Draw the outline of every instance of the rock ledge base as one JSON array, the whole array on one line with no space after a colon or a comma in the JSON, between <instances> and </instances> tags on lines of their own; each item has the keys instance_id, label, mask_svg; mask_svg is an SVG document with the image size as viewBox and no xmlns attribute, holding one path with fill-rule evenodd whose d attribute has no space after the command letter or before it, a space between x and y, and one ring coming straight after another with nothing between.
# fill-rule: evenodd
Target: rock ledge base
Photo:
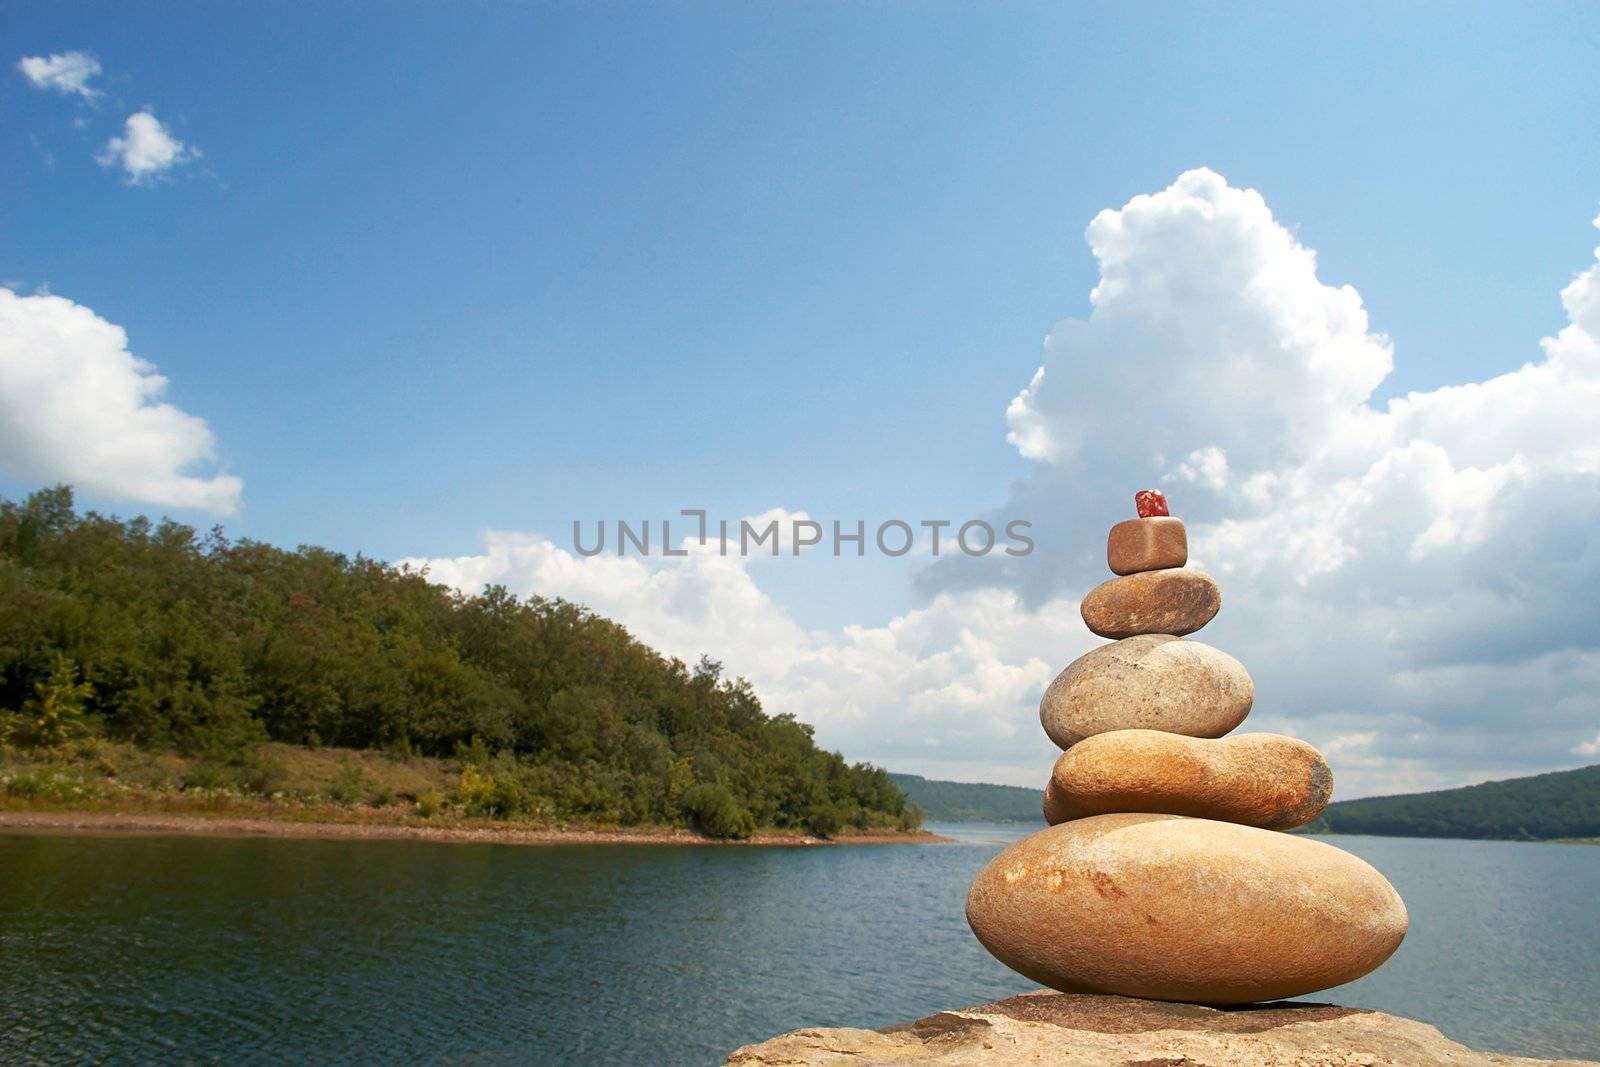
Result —
<instances>
[{"instance_id":1,"label":"rock ledge base","mask_svg":"<svg viewBox=\"0 0 1600 1067\"><path fill-rule=\"evenodd\" d=\"M1535 1064L1598 1067L1597 1061L1531 1059L1474 1050L1446 1038L1432 1025L1373 1011L1322 1004L1291 1002L1221 1010L1198 1005L1042 991L962 1010L941 1012L910 1024L877 1031L851 1028L802 1029L736 1050L726 1062L733 1067L770 1067L819 1064L869 1065L920 1063L947 1065L1049 1064L1064 1067L1530 1067Z\"/></svg>"}]
</instances>

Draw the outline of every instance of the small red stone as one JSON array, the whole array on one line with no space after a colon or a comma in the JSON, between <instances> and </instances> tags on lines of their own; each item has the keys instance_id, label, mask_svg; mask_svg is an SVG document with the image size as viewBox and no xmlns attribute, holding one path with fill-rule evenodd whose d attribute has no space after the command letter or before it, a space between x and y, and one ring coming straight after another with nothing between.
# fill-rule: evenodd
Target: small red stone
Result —
<instances>
[{"instance_id":1,"label":"small red stone","mask_svg":"<svg viewBox=\"0 0 1600 1067\"><path fill-rule=\"evenodd\" d=\"M1170 515L1167 502L1163 493L1158 490L1146 489L1136 492L1135 497L1136 506L1139 517L1144 518Z\"/></svg>"}]
</instances>

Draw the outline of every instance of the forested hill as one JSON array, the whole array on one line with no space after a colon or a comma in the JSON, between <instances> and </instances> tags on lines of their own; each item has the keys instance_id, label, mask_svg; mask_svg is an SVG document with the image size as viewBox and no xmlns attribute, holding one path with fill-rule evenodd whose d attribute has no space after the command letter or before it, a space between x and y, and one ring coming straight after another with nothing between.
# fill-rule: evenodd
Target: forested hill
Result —
<instances>
[{"instance_id":1,"label":"forested hill","mask_svg":"<svg viewBox=\"0 0 1600 1067\"><path fill-rule=\"evenodd\" d=\"M957 822L975 821L1043 823L1042 806L1042 791L1011 786L931 780L911 774L890 773L890 777L930 820Z\"/></svg>"},{"instance_id":2,"label":"forested hill","mask_svg":"<svg viewBox=\"0 0 1600 1067\"><path fill-rule=\"evenodd\" d=\"M1434 792L1358 799L1331 804L1306 831L1403 836L1518 839L1524 840L1600 836L1600 765L1575 770L1550 773Z\"/></svg>"},{"instance_id":3,"label":"forested hill","mask_svg":"<svg viewBox=\"0 0 1600 1067\"><path fill-rule=\"evenodd\" d=\"M245 767L260 740L447 756L469 753L485 770L462 780L490 797L479 808L621 823L691 824L718 836L746 836L756 827L802 827L825 836L850 823L862 827L913 827L921 818L884 771L817 748L810 727L788 715L767 715L746 681L727 679L714 661L690 667L638 643L620 625L562 600L519 599L500 587L465 596L401 569L312 547L290 551L142 517L128 521L75 511L70 490L58 486L17 503L0 499L0 743L44 745L82 730Z\"/></svg>"}]
</instances>

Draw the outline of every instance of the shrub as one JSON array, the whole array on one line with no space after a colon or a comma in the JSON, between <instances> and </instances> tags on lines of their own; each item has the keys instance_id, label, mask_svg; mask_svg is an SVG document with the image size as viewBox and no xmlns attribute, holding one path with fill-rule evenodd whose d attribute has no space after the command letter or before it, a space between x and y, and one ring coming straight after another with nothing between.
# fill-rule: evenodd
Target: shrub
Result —
<instances>
[{"instance_id":1,"label":"shrub","mask_svg":"<svg viewBox=\"0 0 1600 1067\"><path fill-rule=\"evenodd\" d=\"M430 818L439 812L443 805L443 798L436 790L428 789L419 794L416 799L417 814L424 818Z\"/></svg>"},{"instance_id":2,"label":"shrub","mask_svg":"<svg viewBox=\"0 0 1600 1067\"><path fill-rule=\"evenodd\" d=\"M25 702L20 713L8 717L1 740L8 740L20 745L36 747L58 747L82 732L86 702L94 691L88 683L78 681L78 668L71 658L58 653L53 659L48 677L34 684L34 696Z\"/></svg>"},{"instance_id":3,"label":"shrub","mask_svg":"<svg viewBox=\"0 0 1600 1067\"><path fill-rule=\"evenodd\" d=\"M262 796L269 796L280 789L283 784L283 770L277 763L257 756L252 756L244 760L234 769L233 776L238 786L242 791Z\"/></svg>"},{"instance_id":4,"label":"shrub","mask_svg":"<svg viewBox=\"0 0 1600 1067\"><path fill-rule=\"evenodd\" d=\"M455 746L454 757L465 764L481 767L487 765L491 758L487 745L481 736L473 735L470 745L458 741Z\"/></svg>"},{"instance_id":5,"label":"shrub","mask_svg":"<svg viewBox=\"0 0 1600 1067\"><path fill-rule=\"evenodd\" d=\"M751 812L740 806L725 786L704 783L692 787L684 792L680 803L691 824L700 832L710 837L728 839L746 839L755 831L755 820Z\"/></svg>"},{"instance_id":6,"label":"shrub","mask_svg":"<svg viewBox=\"0 0 1600 1067\"><path fill-rule=\"evenodd\" d=\"M838 807L832 804L819 802L811 806L807 811L804 822L805 828L814 835L823 838L833 838L844 826L844 819Z\"/></svg>"},{"instance_id":7,"label":"shrub","mask_svg":"<svg viewBox=\"0 0 1600 1067\"><path fill-rule=\"evenodd\" d=\"M508 778L496 778L493 802L495 815L502 818L515 818L525 809L525 799L522 791L516 781Z\"/></svg>"},{"instance_id":8,"label":"shrub","mask_svg":"<svg viewBox=\"0 0 1600 1067\"><path fill-rule=\"evenodd\" d=\"M604 785L590 778L581 781L568 783L561 788L558 798L561 813L569 817L602 819L610 817L617 806L617 800Z\"/></svg>"},{"instance_id":9,"label":"shrub","mask_svg":"<svg viewBox=\"0 0 1600 1067\"><path fill-rule=\"evenodd\" d=\"M212 751L199 762L208 769L199 776L207 780L196 783L205 788L223 788L232 787L246 793L268 796L280 788L283 778L283 769L277 762L267 757L255 746L248 746L230 752Z\"/></svg>"},{"instance_id":10,"label":"shrub","mask_svg":"<svg viewBox=\"0 0 1600 1067\"><path fill-rule=\"evenodd\" d=\"M497 778L469 763L463 768L456 790L456 802L465 814L495 818L511 818L518 814L524 806L523 794L516 782L508 777Z\"/></svg>"},{"instance_id":11,"label":"shrub","mask_svg":"<svg viewBox=\"0 0 1600 1067\"><path fill-rule=\"evenodd\" d=\"M39 768L28 772L9 777L0 776L0 792L20 799L50 803L72 803L96 796L100 791L98 784L58 768Z\"/></svg>"},{"instance_id":12,"label":"shrub","mask_svg":"<svg viewBox=\"0 0 1600 1067\"><path fill-rule=\"evenodd\" d=\"M234 777L226 766L218 762L210 760L202 760L194 763L184 771L181 781L185 790L197 789L212 790L230 789L235 785Z\"/></svg>"},{"instance_id":13,"label":"shrub","mask_svg":"<svg viewBox=\"0 0 1600 1067\"><path fill-rule=\"evenodd\" d=\"M341 770L327 789L327 796L336 803L346 806L353 804L367 794L368 786L366 777L359 767L349 766Z\"/></svg>"}]
</instances>

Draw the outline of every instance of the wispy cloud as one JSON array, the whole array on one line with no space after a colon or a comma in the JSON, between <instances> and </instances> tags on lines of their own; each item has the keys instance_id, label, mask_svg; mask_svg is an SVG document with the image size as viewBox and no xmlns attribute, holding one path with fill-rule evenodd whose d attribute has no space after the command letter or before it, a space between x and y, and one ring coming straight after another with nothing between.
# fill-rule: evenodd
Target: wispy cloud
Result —
<instances>
[{"instance_id":1,"label":"wispy cloud","mask_svg":"<svg viewBox=\"0 0 1600 1067\"><path fill-rule=\"evenodd\" d=\"M101 94L88 83L102 72L101 64L94 55L81 51L69 51L64 53L21 58L16 67L35 88L77 95L90 101Z\"/></svg>"}]
</instances>

